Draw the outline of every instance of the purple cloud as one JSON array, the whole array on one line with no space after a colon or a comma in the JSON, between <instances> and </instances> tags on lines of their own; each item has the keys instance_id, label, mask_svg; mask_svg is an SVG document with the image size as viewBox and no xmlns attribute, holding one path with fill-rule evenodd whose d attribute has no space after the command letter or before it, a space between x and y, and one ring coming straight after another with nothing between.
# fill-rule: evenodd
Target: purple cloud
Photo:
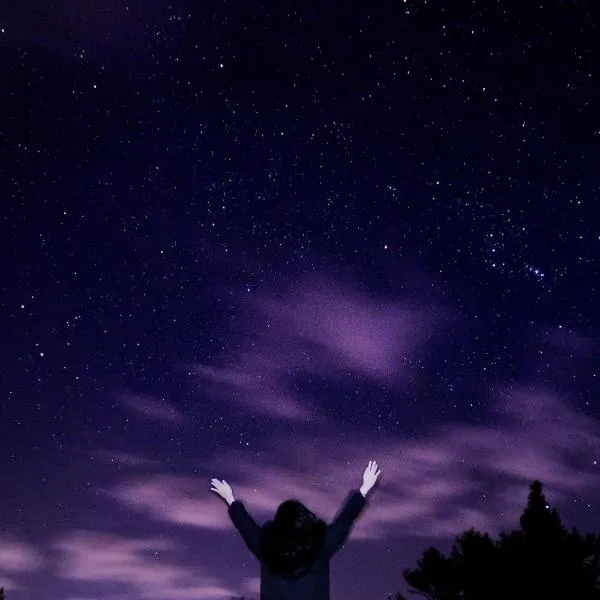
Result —
<instances>
[{"instance_id":1,"label":"purple cloud","mask_svg":"<svg viewBox=\"0 0 600 600\"><path fill-rule=\"evenodd\" d=\"M575 331L559 326L545 333L550 346L560 349L573 355L575 354L579 357L589 358L590 356L594 356L598 349L598 340L581 334Z\"/></svg>"},{"instance_id":2,"label":"purple cloud","mask_svg":"<svg viewBox=\"0 0 600 600\"><path fill-rule=\"evenodd\" d=\"M160 400L146 396L125 393L118 396L123 405L137 414L149 420L170 423L179 425L184 423L184 416L175 408L162 399Z\"/></svg>"},{"instance_id":3,"label":"purple cloud","mask_svg":"<svg viewBox=\"0 0 600 600\"><path fill-rule=\"evenodd\" d=\"M44 559L34 547L18 540L11 536L0 534L0 571L10 573L24 573L41 569L44 565Z\"/></svg>"},{"instance_id":4,"label":"purple cloud","mask_svg":"<svg viewBox=\"0 0 600 600\"><path fill-rule=\"evenodd\" d=\"M120 465L124 465L132 467L141 466L154 466L156 467L161 466L161 462L138 455L116 450L104 449L99 449L93 452L94 456L101 458L110 464Z\"/></svg>"},{"instance_id":5,"label":"purple cloud","mask_svg":"<svg viewBox=\"0 0 600 600\"><path fill-rule=\"evenodd\" d=\"M4 590L10 592L16 590L22 589L22 586L16 581L0 572L0 588L4 588Z\"/></svg>"},{"instance_id":6,"label":"purple cloud","mask_svg":"<svg viewBox=\"0 0 600 600\"><path fill-rule=\"evenodd\" d=\"M41 553L31 545L17 539L12 535L4 534L0 533L0 588L3 587L8 591L24 589L19 580L34 571L39 571L47 564Z\"/></svg>"},{"instance_id":7,"label":"purple cloud","mask_svg":"<svg viewBox=\"0 0 600 600\"><path fill-rule=\"evenodd\" d=\"M393 387L408 387L414 374L410 361L419 345L429 339L440 325L442 312L439 308L413 306L408 303L376 301L351 287L332 283L324 278L314 276L288 288L280 295L260 295L247 302L243 338L234 345L235 351L226 354L218 366L198 365L186 367L189 373L199 376L203 393L211 393L223 400L242 403L254 411L292 421L322 421L324 417L308 410L305 399L299 395L293 386L295 377L316 375L334 380L351 374Z\"/></svg>"},{"instance_id":8,"label":"purple cloud","mask_svg":"<svg viewBox=\"0 0 600 600\"><path fill-rule=\"evenodd\" d=\"M113 488L101 488L99 492L120 502L147 514L155 519L178 524L217 530L223 528L229 517L214 503L207 502L209 486L206 481L197 477L193 477L162 475L155 475L150 477L141 477L125 480Z\"/></svg>"},{"instance_id":9,"label":"purple cloud","mask_svg":"<svg viewBox=\"0 0 600 600\"><path fill-rule=\"evenodd\" d=\"M370 459L376 459L382 470L382 477L371 506L357 525L354 535L356 539L380 539L410 535L426 537L455 535L473 525L493 533L513 527L524 505L531 480L538 477L546 485L549 497L558 500L568 495L592 492L600 486L600 473L590 460L577 458L583 444L592 451L600 452L600 426L594 420L574 412L567 403L550 392L525 387L506 391L495 398L495 411L504 421L501 426L469 426L453 423L437 427L421 437L412 439L385 439L367 434L335 431L325 437L319 433L296 433L293 445L287 439L272 437L260 452L220 451L202 477L156 476L126 480L108 492L113 498L156 519L210 530L231 529L221 501L208 491L211 477L224 478L233 486L235 496L242 499L259 520L267 520L280 502L290 497L298 497L328 519L332 518L349 489L359 487L364 469ZM505 495L494 490L510 490Z\"/></svg>"},{"instance_id":10,"label":"purple cloud","mask_svg":"<svg viewBox=\"0 0 600 600\"><path fill-rule=\"evenodd\" d=\"M486 424L442 423L415 437L383 436L347 425L343 429L294 385L296 377L320 377L335 381L348 375L404 391L415 381L411 363L447 321L448 311L419 307L408 302L380 303L353 289L318 278L309 278L279 294L259 295L247 301L242 319L241 338L230 343L231 350L213 365L192 366L187 370L200 378L203 393L248 406L255 415L274 416L293 422L293 431L272 429L270 435L244 450L221 448L209 459L197 464L200 475L188 476L152 469L133 477L129 472L112 486L98 490L107 498L156 522L204 531L205 539L237 538L222 500L210 491L210 478L226 479L259 523L266 521L285 498L300 498L327 522L333 518L350 489L359 488L367 462L375 458L383 473L367 509L353 528L352 539L393 547L408 538L447 540L473 526L492 535L517 527L532 479L542 479L548 500L561 510L572 497L590 494L600 487L600 472L592 459L600 453L600 423L574 410L562 394L537 385L503 386L486 402L491 408ZM137 547L134 541L109 535L106 561L101 555L88 564L87 547L102 545L92 532L75 533L75 545L63 546L65 576L89 580L128 583L140 597L163 592L174 598L210 598L236 595L222 581L192 573L178 563L171 573L156 572L152 586L145 587L146 571L156 564L144 556L154 542L150 540ZM172 413L143 398L126 396L130 408L150 418L173 420ZM258 579L246 578L245 589L253 595L258 592ZM575 347L586 349L580 338Z\"/></svg>"},{"instance_id":11,"label":"purple cloud","mask_svg":"<svg viewBox=\"0 0 600 600\"><path fill-rule=\"evenodd\" d=\"M414 309L400 303L378 302L352 289L334 285L322 278L313 277L292 288L283 298L257 298L254 304L259 315L271 324L272 342L287 349L298 344L305 347L299 352L292 352L292 357L303 365L306 361L306 348L314 348L314 362L305 366L306 370L331 375L348 369L377 380L393 382L405 374L405 367L402 362L431 329L431 319L425 316L425 311Z\"/></svg>"},{"instance_id":12,"label":"purple cloud","mask_svg":"<svg viewBox=\"0 0 600 600\"><path fill-rule=\"evenodd\" d=\"M59 554L59 574L62 578L74 581L81 581L118 584L129 592L126 597L153 598L160 597L187 600L217 598L228 598L234 595L234 590L222 586L213 577L198 575L198 569L181 566L180 561L170 560L169 555L178 550L185 550L175 543L162 538L128 538L114 534L101 533L85 530L78 530L65 533L52 546ZM157 553L161 556L161 560L156 560Z\"/></svg>"}]
</instances>

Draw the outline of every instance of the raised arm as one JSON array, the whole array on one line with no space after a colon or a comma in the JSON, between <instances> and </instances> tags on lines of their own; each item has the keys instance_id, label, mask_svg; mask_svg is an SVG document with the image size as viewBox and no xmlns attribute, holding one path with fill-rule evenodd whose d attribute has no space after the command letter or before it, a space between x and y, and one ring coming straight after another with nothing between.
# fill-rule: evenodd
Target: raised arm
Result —
<instances>
[{"instance_id":1,"label":"raised arm","mask_svg":"<svg viewBox=\"0 0 600 600\"><path fill-rule=\"evenodd\" d=\"M244 541L253 554L259 558L260 534L260 528L248 513L245 507L240 501L235 499L233 493L231 486L224 480L220 481L216 479L211 480L212 486L211 491L215 492L225 500L229 506L228 513L234 525L241 535Z\"/></svg>"},{"instance_id":2,"label":"raised arm","mask_svg":"<svg viewBox=\"0 0 600 600\"><path fill-rule=\"evenodd\" d=\"M228 513L234 525L240 534L250 551L260 560L260 528L247 511L243 503L238 500L234 500L229 507Z\"/></svg>"},{"instance_id":3,"label":"raised arm","mask_svg":"<svg viewBox=\"0 0 600 600\"><path fill-rule=\"evenodd\" d=\"M329 559L343 546L347 539L356 519L362 511L366 503L366 496L377 480L381 471L377 472L377 464L372 460L367 467L363 476L363 484L359 490L354 490L348 497L344 505L329 527L327 533L324 546L326 553Z\"/></svg>"}]
</instances>

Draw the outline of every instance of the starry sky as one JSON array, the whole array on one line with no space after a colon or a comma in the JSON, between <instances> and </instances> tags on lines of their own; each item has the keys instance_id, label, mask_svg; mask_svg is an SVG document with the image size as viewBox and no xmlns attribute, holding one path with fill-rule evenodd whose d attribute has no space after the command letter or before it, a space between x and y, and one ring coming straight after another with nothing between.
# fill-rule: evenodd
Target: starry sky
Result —
<instances>
[{"instance_id":1,"label":"starry sky","mask_svg":"<svg viewBox=\"0 0 600 600\"><path fill-rule=\"evenodd\" d=\"M345 547L331 562L331 600L377 600L406 589L401 573L432 543L446 552L455 536L472 526L496 534L516 528L532 480L538 478L568 527L600 531L600 383L598 295L600 235L599 112L600 8L594 1L558 0L307 2L219 0L21 1L0 7L0 152L1 212L0 580L11 600L171 600L216 600L243 595L258 598L259 567L228 519L226 504L210 490L210 478L226 479L260 525L272 517L279 503L293 496L330 522L372 459L383 473Z\"/></svg>"}]
</instances>

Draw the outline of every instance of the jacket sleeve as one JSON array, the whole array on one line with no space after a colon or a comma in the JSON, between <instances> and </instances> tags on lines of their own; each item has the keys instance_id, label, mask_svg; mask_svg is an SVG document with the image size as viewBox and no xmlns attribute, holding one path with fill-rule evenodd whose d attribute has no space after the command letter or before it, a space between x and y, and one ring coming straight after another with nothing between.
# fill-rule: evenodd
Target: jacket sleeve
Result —
<instances>
[{"instance_id":1,"label":"jacket sleeve","mask_svg":"<svg viewBox=\"0 0 600 600\"><path fill-rule=\"evenodd\" d=\"M261 529L249 514L242 502L236 500L229 506L228 513L234 525L242 537L249 550L260 560L260 533Z\"/></svg>"},{"instance_id":2,"label":"jacket sleeve","mask_svg":"<svg viewBox=\"0 0 600 600\"><path fill-rule=\"evenodd\" d=\"M324 544L324 549L328 559L343 546L355 521L365 506L367 501L362 495L359 490L354 490L348 497L343 507L328 528Z\"/></svg>"}]
</instances>

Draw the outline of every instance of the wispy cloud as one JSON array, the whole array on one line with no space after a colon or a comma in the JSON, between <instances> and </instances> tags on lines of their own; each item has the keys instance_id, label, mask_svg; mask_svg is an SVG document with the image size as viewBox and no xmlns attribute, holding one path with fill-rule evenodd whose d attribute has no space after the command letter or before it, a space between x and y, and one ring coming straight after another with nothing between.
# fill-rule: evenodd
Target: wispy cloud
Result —
<instances>
[{"instance_id":1,"label":"wispy cloud","mask_svg":"<svg viewBox=\"0 0 600 600\"><path fill-rule=\"evenodd\" d=\"M569 328L559 326L543 332L548 341L549 345L567 352L572 356L577 355L577 358L594 356L598 349L598 340L582 334Z\"/></svg>"},{"instance_id":2,"label":"wispy cloud","mask_svg":"<svg viewBox=\"0 0 600 600\"><path fill-rule=\"evenodd\" d=\"M224 401L242 403L256 413L278 417L283 420L322 422L324 417L308 409L306 399L299 394L294 384L297 377L316 376L339 380L351 375L397 388L411 386L417 376L411 361L416 349L439 329L450 314L439 307L414 305L410 303L377 301L349 286L332 282L322 277L313 276L288 287L280 294L261 294L247 301L242 339L234 345L235 351L224 355L218 364L187 366L188 371L200 377L202 394L210 393Z\"/></svg>"},{"instance_id":3,"label":"wispy cloud","mask_svg":"<svg viewBox=\"0 0 600 600\"><path fill-rule=\"evenodd\" d=\"M97 449L91 454L102 459L109 464L122 465L133 467L156 467L161 466L161 462L156 460L150 459L140 455L125 452L117 450L105 449Z\"/></svg>"},{"instance_id":4,"label":"wispy cloud","mask_svg":"<svg viewBox=\"0 0 600 600\"><path fill-rule=\"evenodd\" d=\"M473 525L493 533L514 526L527 496L528 486L534 478L541 479L554 499L593 491L600 483L600 472L582 448L600 453L600 424L574 411L565 397L537 385L503 386L488 398L489 414L481 426L452 422L434 425L425 433L411 438L376 435L341 427L294 385L295 376L330 378L334 383L349 374L401 391L411 384L414 373L412 362L420 347L440 336L440 329L456 317L447 309L420 306L414 301L381 302L355 289L325 278L312 276L285 288L278 294L260 294L246 302L241 337L216 365L195 367L201 376L204 393L212 393L228 403L232 398L248 407L252 412L295 422L293 438L285 428L254 446L253 452L220 450L209 465L197 465L205 472L204 478L154 474L149 477L123 479L117 486L104 492L125 505L159 520L211 530L231 528L220 502L209 490L211 477L225 478L260 521L269 519L280 502L293 496L301 499L327 519L332 519L349 489L359 487L363 470L370 459L376 459L384 473L373 503L352 534L357 538L372 539L406 535L428 537L454 535ZM576 347L588 347L579 340Z\"/></svg>"},{"instance_id":5,"label":"wispy cloud","mask_svg":"<svg viewBox=\"0 0 600 600\"><path fill-rule=\"evenodd\" d=\"M99 488L99 493L112 498L127 506L132 507L156 519L182 525L189 525L210 530L222 530L229 521L229 517L216 502L211 502L209 482L198 477L193 477L162 475L131 479L127 479L112 488Z\"/></svg>"},{"instance_id":6,"label":"wispy cloud","mask_svg":"<svg viewBox=\"0 0 600 600\"><path fill-rule=\"evenodd\" d=\"M16 581L0 572L0 588L6 589L4 590L9 592L13 590L18 590L23 587Z\"/></svg>"},{"instance_id":7,"label":"wispy cloud","mask_svg":"<svg viewBox=\"0 0 600 600\"><path fill-rule=\"evenodd\" d=\"M42 556L33 546L17 540L12 536L4 535L0 534L0 572L13 573L23 573L37 570L43 567L45 562Z\"/></svg>"},{"instance_id":8,"label":"wispy cloud","mask_svg":"<svg viewBox=\"0 0 600 600\"><path fill-rule=\"evenodd\" d=\"M4 534L0 533L0 587L4 587L6 591L20 590L24 588L21 583L21 579L25 580L28 575L33 572L38 571L46 565L46 561L40 552L31 545L17 539L12 535Z\"/></svg>"},{"instance_id":9,"label":"wispy cloud","mask_svg":"<svg viewBox=\"0 0 600 600\"><path fill-rule=\"evenodd\" d=\"M257 453L221 451L203 477L156 476L126 480L106 493L122 503L160 520L212 530L232 528L221 501L209 492L211 477L225 478L259 521L270 519L276 506L288 497L298 497L326 518L331 519L348 491L360 486L364 469L370 459L376 459L383 472L379 488L353 535L357 539L381 539L406 535L427 537L454 535L473 525L493 533L514 526L526 500L529 483L535 478L541 479L547 487L549 498L558 501L570 494L591 493L600 486L600 472L593 462L580 455L583 447L600 453L600 424L572 410L567 402L548 391L524 387L505 391L492 400L498 425L469 426L458 423L434 427L425 435L411 439L394 439L337 431L328 436L297 433L293 441L275 436Z\"/></svg>"},{"instance_id":10,"label":"wispy cloud","mask_svg":"<svg viewBox=\"0 0 600 600\"><path fill-rule=\"evenodd\" d=\"M480 396L490 409L479 425L437 420L425 431L411 436L386 434L341 424L328 417L328 407L320 408L295 380L308 377L340 384L347 376L380 384L399 393L420 382L413 363L426 356L426 346L454 316L448 311L407 302L381 303L351 288L313 277L274 295L258 295L248 302L241 323L241 337L230 344L233 349L213 364L189 367L200 378L202 394L214 394L228 411L230 401L242 404L257 417L279 417L285 426L243 450L222 448L210 459L197 463L199 476L175 475L169 470L122 477L112 485L98 490L106 497L159 523L204 530L207 536L237 536L222 500L210 491L210 478L226 479L260 525L272 516L279 503L289 498L299 498L324 519L331 522L349 491L359 487L368 461L375 458L383 474L352 534L352 539L391 546L409 537L448 539L472 527L494 534L517 527L532 479L542 480L548 500L559 507L571 497L592 494L600 487L600 471L592 459L600 454L600 423L574 410L566 395L534 382L508 386L498 382L486 400L484 389ZM223 582L191 574L178 560L172 573L155 572L153 583L145 588L146 570L154 569L155 561L146 556L155 540L140 543L115 536L107 538L109 559L93 555L95 565L89 564L88 546L101 547L93 532L80 532L62 548L68 558L63 571L73 578L126 582L142 597L160 595L176 598L216 598L234 595ZM550 341L557 349L556 361L564 360L564 351L587 353L590 344L582 337L564 339L561 333ZM129 407L148 417L148 400L128 396ZM247 592L256 594L258 581L247 579ZM164 410L150 411L154 418L165 418Z\"/></svg>"},{"instance_id":11,"label":"wispy cloud","mask_svg":"<svg viewBox=\"0 0 600 600\"><path fill-rule=\"evenodd\" d=\"M129 538L121 536L85 530L79 530L65 533L52 546L59 554L59 573L60 577L74 581L120 584L128 592L125 597L189 599L228 598L235 595L235 591L222 586L213 577L197 575L199 570L182 566L181 561L173 559L170 553L184 550L175 543L162 538Z\"/></svg>"},{"instance_id":12,"label":"wispy cloud","mask_svg":"<svg viewBox=\"0 0 600 600\"><path fill-rule=\"evenodd\" d=\"M178 410L163 399L158 399L147 396L123 393L119 395L119 399L124 406L145 419L174 424L179 425L184 423L184 417Z\"/></svg>"}]
</instances>

